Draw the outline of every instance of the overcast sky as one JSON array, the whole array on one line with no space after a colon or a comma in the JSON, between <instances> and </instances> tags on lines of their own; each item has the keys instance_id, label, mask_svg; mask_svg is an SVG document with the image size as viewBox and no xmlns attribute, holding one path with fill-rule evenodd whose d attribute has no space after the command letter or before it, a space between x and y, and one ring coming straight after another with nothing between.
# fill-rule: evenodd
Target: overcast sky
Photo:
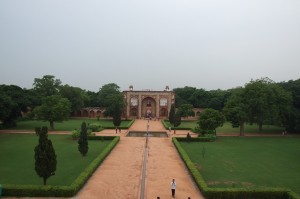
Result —
<instances>
[{"instance_id":1,"label":"overcast sky","mask_svg":"<svg viewBox=\"0 0 300 199\"><path fill-rule=\"evenodd\" d=\"M115 83L120 86L121 90L127 90L130 84L137 90L145 89L162 90L169 84L170 89L187 86L209 90L216 89L227 89L243 85L253 79L268 77L277 82L300 79L300 0L83 0L0 0L0 84L13 84L25 88L32 88L34 78L41 78L45 75L53 75L63 83L93 91L98 91L101 86L108 83Z\"/></svg>"}]
</instances>

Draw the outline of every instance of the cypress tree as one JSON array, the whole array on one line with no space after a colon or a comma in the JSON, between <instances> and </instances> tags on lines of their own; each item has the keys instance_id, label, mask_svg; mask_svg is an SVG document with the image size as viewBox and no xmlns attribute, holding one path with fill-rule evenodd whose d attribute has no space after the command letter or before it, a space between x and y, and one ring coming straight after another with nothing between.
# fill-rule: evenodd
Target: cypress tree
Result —
<instances>
[{"instance_id":1,"label":"cypress tree","mask_svg":"<svg viewBox=\"0 0 300 199\"><path fill-rule=\"evenodd\" d=\"M181 113L178 111L177 111L174 117L174 127L179 127L178 126L181 124ZM174 135L176 131L176 129L175 128L174 129Z\"/></svg>"},{"instance_id":2,"label":"cypress tree","mask_svg":"<svg viewBox=\"0 0 300 199\"><path fill-rule=\"evenodd\" d=\"M86 124L84 121L81 126L81 130L80 135L78 142L78 148L79 152L83 155L81 156L86 156L86 155L88 151L88 147L87 134L87 129Z\"/></svg>"},{"instance_id":3,"label":"cypress tree","mask_svg":"<svg viewBox=\"0 0 300 199\"><path fill-rule=\"evenodd\" d=\"M174 117L174 127L176 127L180 125L181 123L181 116L180 112L177 112Z\"/></svg>"},{"instance_id":4,"label":"cypress tree","mask_svg":"<svg viewBox=\"0 0 300 199\"><path fill-rule=\"evenodd\" d=\"M173 126L174 124L175 110L175 106L173 105L172 104L169 114L169 121Z\"/></svg>"},{"instance_id":5,"label":"cypress tree","mask_svg":"<svg viewBox=\"0 0 300 199\"><path fill-rule=\"evenodd\" d=\"M36 134L39 136L39 144L35 147L34 152L35 150L35 170L38 175L43 178L43 182L45 186L47 181L47 180L50 176L55 175L56 167L57 163L55 151L52 144L51 140L48 139L48 131L47 127L43 126L45 127L35 129Z\"/></svg>"}]
</instances>

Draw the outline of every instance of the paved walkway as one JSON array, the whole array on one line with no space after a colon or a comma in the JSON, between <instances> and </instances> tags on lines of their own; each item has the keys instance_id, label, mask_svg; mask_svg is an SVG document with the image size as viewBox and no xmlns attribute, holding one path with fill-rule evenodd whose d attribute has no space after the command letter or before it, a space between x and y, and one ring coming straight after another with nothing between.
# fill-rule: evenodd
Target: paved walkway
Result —
<instances>
[{"instance_id":1,"label":"paved walkway","mask_svg":"<svg viewBox=\"0 0 300 199\"><path fill-rule=\"evenodd\" d=\"M97 134L114 135L121 135L121 141L93 175L88 182L75 198L79 198L100 198L115 199L135 199L140 198L140 194L142 174L143 155L145 144L145 138L125 137L127 131L123 130L120 134L116 134L114 130L107 130ZM177 184L176 197L184 199L190 197L194 199L203 198L201 194L191 178L185 166L175 148L170 138L160 138L150 137L148 144L148 152L145 182L145 191L144 196L148 199L156 199L158 195L162 199L171 198L170 182L174 178ZM149 123L149 131L165 131L160 121L154 121L140 120L136 120L129 130L145 131ZM178 132L175 134L185 134L188 132Z\"/></svg>"}]
</instances>

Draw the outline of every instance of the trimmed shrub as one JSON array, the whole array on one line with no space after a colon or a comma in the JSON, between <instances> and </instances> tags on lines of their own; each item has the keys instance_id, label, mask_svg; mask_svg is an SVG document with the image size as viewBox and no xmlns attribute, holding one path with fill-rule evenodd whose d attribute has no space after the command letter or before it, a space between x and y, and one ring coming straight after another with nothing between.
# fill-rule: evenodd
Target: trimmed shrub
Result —
<instances>
[{"instance_id":1,"label":"trimmed shrub","mask_svg":"<svg viewBox=\"0 0 300 199\"><path fill-rule=\"evenodd\" d=\"M202 137L190 138L190 142L211 142L216 140L215 137L209 136L207 137ZM181 137L177 137L179 138L175 138L180 142L185 141L183 142L187 141L187 138Z\"/></svg>"},{"instance_id":2,"label":"trimmed shrub","mask_svg":"<svg viewBox=\"0 0 300 199\"><path fill-rule=\"evenodd\" d=\"M96 125L92 124L93 125L89 125L87 126L88 132L89 135L91 132L98 132L102 130L100 125Z\"/></svg>"},{"instance_id":3,"label":"trimmed shrub","mask_svg":"<svg viewBox=\"0 0 300 199\"><path fill-rule=\"evenodd\" d=\"M258 190L241 189L227 188L209 188L203 192L203 194L206 198L211 199L241 199L239 198L248 199L254 199L252 198L259 199L289 199L288 193L286 189L275 189L269 188Z\"/></svg>"},{"instance_id":4,"label":"trimmed shrub","mask_svg":"<svg viewBox=\"0 0 300 199\"><path fill-rule=\"evenodd\" d=\"M88 136L88 140L112 140L117 137L115 136Z\"/></svg>"},{"instance_id":5,"label":"trimmed shrub","mask_svg":"<svg viewBox=\"0 0 300 199\"><path fill-rule=\"evenodd\" d=\"M187 154L181 146L179 142L178 143L177 138L172 138L172 140L175 146L181 157L185 163L187 167L191 173L198 187L201 191L204 191L207 187L207 185L205 181L195 166L193 162L192 162ZM187 138L183 138L184 140Z\"/></svg>"},{"instance_id":6,"label":"trimmed shrub","mask_svg":"<svg viewBox=\"0 0 300 199\"><path fill-rule=\"evenodd\" d=\"M191 128L183 127L173 127L171 126L172 130L191 130ZM166 124L166 120L161 120L161 121L163 125L166 130L169 130L169 127L170 125Z\"/></svg>"},{"instance_id":7,"label":"trimmed shrub","mask_svg":"<svg viewBox=\"0 0 300 199\"><path fill-rule=\"evenodd\" d=\"M73 130L72 133L72 139L76 140L77 139L79 138L80 134L81 133L77 130Z\"/></svg>"}]
</instances>

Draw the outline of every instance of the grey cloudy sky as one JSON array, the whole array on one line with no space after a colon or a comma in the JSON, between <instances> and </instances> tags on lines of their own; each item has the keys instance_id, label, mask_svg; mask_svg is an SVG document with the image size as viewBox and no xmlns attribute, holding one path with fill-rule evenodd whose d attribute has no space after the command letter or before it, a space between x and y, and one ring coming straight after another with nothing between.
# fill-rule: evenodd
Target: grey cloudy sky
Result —
<instances>
[{"instance_id":1,"label":"grey cloudy sky","mask_svg":"<svg viewBox=\"0 0 300 199\"><path fill-rule=\"evenodd\" d=\"M85 1L81 0L0 0L0 84L13 84L26 88L32 88L33 78L40 78L44 75L53 75L63 83L93 91L97 91L103 85L109 83L116 83L124 90L133 85L136 90L144 89L163 90L167 84L171 89L179 87L191 86L208 90L221 88L226 89L243 85L253 79L268 77L277 82L300 78L300 0L89 0Z\"/></svg>"}]
</instances>

